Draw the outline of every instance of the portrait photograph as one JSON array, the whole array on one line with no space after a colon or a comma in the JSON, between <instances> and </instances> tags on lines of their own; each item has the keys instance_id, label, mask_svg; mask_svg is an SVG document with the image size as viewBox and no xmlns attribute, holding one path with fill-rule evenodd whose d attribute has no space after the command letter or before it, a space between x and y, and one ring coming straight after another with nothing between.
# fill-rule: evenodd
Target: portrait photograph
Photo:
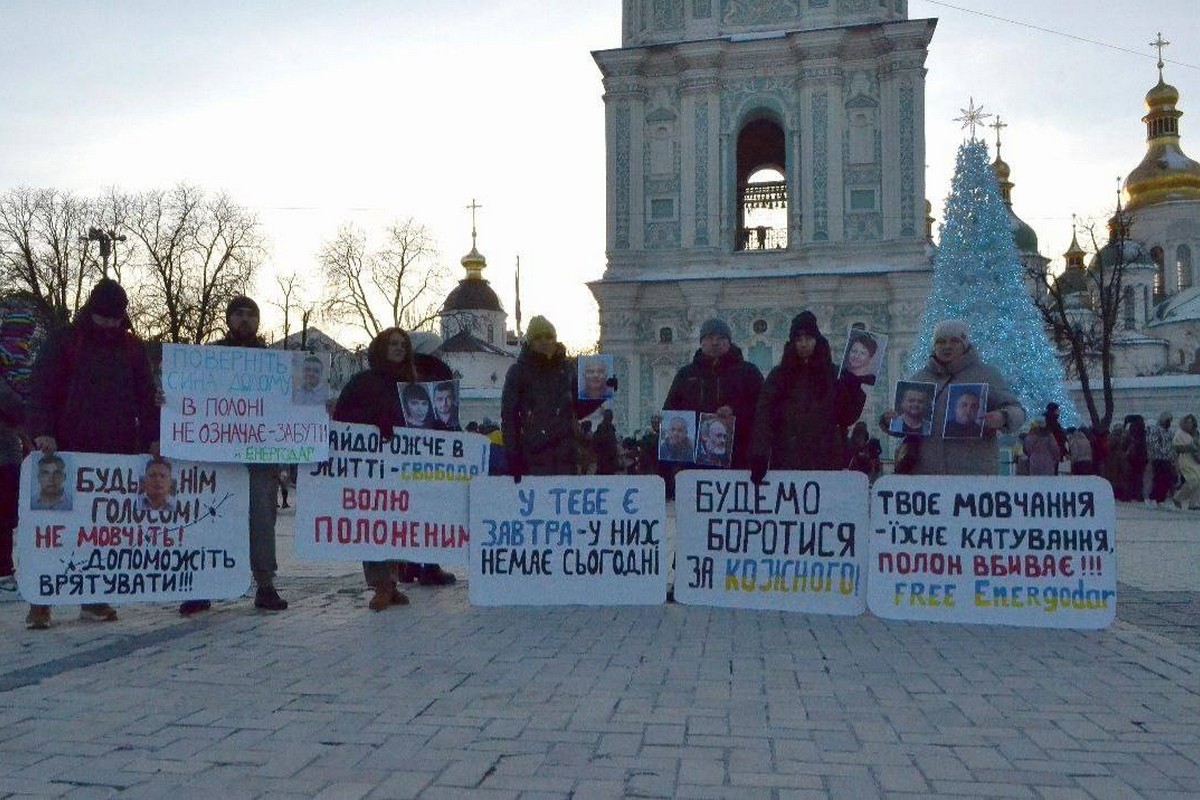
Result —
<instances>
[{"instance_id":1,"label":"portrait photograph","mask_svg":"<svg viewBox=\"0 0 1200 800\"><path fill-rule=\"evenodd\" d=\"M726 468L730 467L734 438L735 420L734 416L723 416L713 413L700 413L698 422L695 461L697 465Z\"/></svg>"},{"instance_id":2,"label":"portrait photograph","mask_svg":"<svg viewBox=\"0 0 1200 800\"><path fill-rule=\"evenodd\" d=\"M841 363L839 377L848 373L859 377L861 382L866 385L875 385L880 367L884 362L888 339L887 335L873 332L858 328L849 328L847 336L847 342Z\"/></svg>"},{"instance_id":3,"label":"portrait photograph","mask_svg":"<svg viewBox=\"0 0 1200 800\"><path fill-rule=\"evenodd\" d=\"M663 410L659 436L659 461L692 463L695 455L696 412Z\"/></svg>"},{"instance_id":4,"label":"portrait photograph","mask_svg":"<svg viewBox=\"0 0 1200 800\"><path fill-rule=\"evenodd\" d=\"M949 388L943 432L943 438L981 438L984 433L984 425L983 416L986 412L988 384L951 384Z\"/></svg>"},{"instance_id":5,"label":"portrait photograph","mask_svg":"<svg viewBox=\"0 0 1200 800\"><path fill-rule=\"evenodd\" d=\"M416 428L434 428L434 423L432 398L428 386L435 385L414 382L397 384L401 401L402 411L406 426Z\"/></svg>"},{"instance_id":6,"label":"portrait photograph","mask_svg":"<svg viewBox=\"0 0 1200 800\"><path fill-rule=\"evenodd\" d=\"M460 402L459 383L456 379L422 383L431 399L434 427L446 430L456 430L460 429L459 418L459 408Z\"/></svg>"},{"instance_id":7,"label":"portrait photograph","mask_svg":"<svg viewBox=\"0 0 1200 800\"><path fill-rule=\"evenodd\" d=\"M577 363L578 400L605 400L610 399L615 395L612 378L614 374L614 356L599 354L598 355L580 356Z\"/></svg>"},{"instance_id":8,"label":"portrait photograph","mask_svg":"<svg viewBox=\"0 0 1200 800\"><path fill-rule=\"evenodd\" d=\"M68 476L71 472L71 462L69 457L57 452L48 456L34 452L33 459L32 482L29 488L30 508L34 510L68 511L73 510L73 496Z\"/></svg>"},{"instance_id":9,"label":"portrait photograph","mask_svg":"<svg viewBox=\"0 0 1200 800\"><path fill-rule=\"evenodd\" d=\"M936 385L930 382L900 381L896 385L893 409L896 415L889 424L889 432L899 435L908 435L927 436L931 435Z\"/></svg>"},{"instance_id":10,"label":"portrait photograph","mask_svg":"<svg viewBox=\"0 0 1200 800\"><path fill-rule=\"evenodd\" d=\"M327 370L326 357L316 354L299 351L292 355L292 404L297 405L325 405L328 395L326 380Z\"/></svg>"},{"instance_id":11,"label":"portrait photograph","mask_svg":"<svg viewBox=\"0 0 1200 800\"><path fill-rule=\"evenodd\" d=\"M176 489L174 480L172 463L167 459L160 457L151 457L144 465L140 481L139 504L142 510L152 510L161 511L172 507Z\"/></svg>"}]
</instances>

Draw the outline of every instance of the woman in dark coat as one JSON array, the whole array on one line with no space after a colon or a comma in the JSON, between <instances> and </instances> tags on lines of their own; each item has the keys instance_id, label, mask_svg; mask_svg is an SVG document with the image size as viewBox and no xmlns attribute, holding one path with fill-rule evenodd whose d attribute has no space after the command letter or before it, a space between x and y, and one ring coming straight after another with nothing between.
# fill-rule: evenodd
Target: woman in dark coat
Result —
<instances>
[{"instance_id":1,"label":"woman in dark coat","mask_svg":"<svg viewBox=\"0 0 1200 800\"><path fill-rule=\"evenodd\" d=\"M397 384L419 381L408 334L400 328L390 328L379 334L368 346L368 369L352 377L341 392L333 413L334 421L378 426L383 438L390 438L397 427L405 427L404 415ZM408 605L408 597L397 588L396 561L364 561L363 568L366 582L375 591L368 608L380 612L392 605Z\"/></svg>"},{"instance_id":2,"label":"woman in dark coat","mask_svg":"<svg viewBox=\"0 0 1200 800\"><path fill-rule=\"evenodd\" d=\"M866 399L858 377L846 371L840 378L832 361L829 343L820 332L814 315L806 310L792 320L788 344L779 365L770 372L760 392L754 422L750 477L757 483L762 481L767 469L804 470L839 470L848 464L844 448L846 430L860 415Z\"/></svg>"}]
</instances>

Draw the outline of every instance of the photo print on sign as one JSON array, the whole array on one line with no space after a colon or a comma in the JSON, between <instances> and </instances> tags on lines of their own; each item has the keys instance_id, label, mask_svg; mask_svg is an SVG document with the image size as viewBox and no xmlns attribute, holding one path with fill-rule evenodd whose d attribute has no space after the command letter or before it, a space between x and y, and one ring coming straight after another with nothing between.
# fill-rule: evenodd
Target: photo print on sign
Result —
<instances>
[{"instance_id":1,"label":"photo print on sign","mask_svg":"<svg viewBox=\"0 0 1200 800\"><path fill-rule=\"evenodd\" d=\"M698 465L729 468L734 441L735 418L731 416L722 416L715 413L700 413L696 441L695 463Z\"/></svg>"},{"instance_id":2,"label":"photo print on sign","mask_svg":"<svg viewBox=\"0 0 1200 800\"><path fill-rule=\"evenodd\" d=\"M896 385L893 409L896 415L889 424L889 432L900 435L930 436L932 429L933 409L936 384L929 382L899 381Z\"/></svg>"},{"instance_id":3,"label":"photo print on sign","mask_svg":"<svg viewBox=\"0 0 1200 800\"><path fill-rule=\"evenodd\" d=\"M327 366L326 362L327 358L317 354L298 351L292 355L292 402L296 405L325 405L328 398L328 391L326 383Z\"/></svg>"},{"instance_id":4,"label":"photo print on sign","mask_svg":"<svg viewBox=\"0 0 1200 800\"><path fill-rule=\"evenodd\" d=\"M839 377L847 373L857 376L864 385L875 385L880 365L884 360L888 339L887 335L852 327L848 330L846 347L841 362Z\"/></svg>"},{"instance_id":5,"label":"photo print on sign","mask_svg":"<svg viewBox=\"0 0 1200 800\"><path fill-rule=\"evenodd\" d=\"M952 384L949 388L943 432L943 438L981 438L985 430L983 416L986 412L987 406L988 384Z\"/></svg>"},{"instance_id":6,"label":"photo print on sign","mask_svg":"<svg viewBox=\"0 0 1200 800\"><path fill-rule=\"evenodd\" d=\"M614 359L612 355L597 354L579 357L577 365L578 400L608 400L614 396L613 379L614 373Z\"/></svg>"},{"instance_id":7,"label":"photo print on sign","mask_svg":"<svg viewBox=\"0 0 1200 800\"><path fill-rule=\"evenodd\" d=\"M696 412L683 410L663 410L660 427L659 460L673 462L692 463L695 455Z\"/></svg>"}]
</instances>

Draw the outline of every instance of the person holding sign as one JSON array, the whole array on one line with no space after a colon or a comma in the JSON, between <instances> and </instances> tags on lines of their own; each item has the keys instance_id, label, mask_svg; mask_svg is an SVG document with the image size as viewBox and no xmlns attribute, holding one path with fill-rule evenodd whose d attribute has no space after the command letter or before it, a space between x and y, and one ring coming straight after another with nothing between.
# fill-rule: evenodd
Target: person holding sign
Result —
<instances>
[{"instance_id":1,"label":"person holding sign","mask_svg":"<svg viewBox=\"0 0 1200 800\"><path fill-rule=\"evenodd\" d=\"M501 424L510 474L518 484L524 475L574 475L578 471L576 450L579 434L575 405L576 368L557 339L556 328L544 317L539 315L532 318L526 330L526 342L516 362L508 369L502 394Z\"/></svg>"},{"instance_id":2,"label":"person holding sign","mask_svg":"<svg viewBox=\"0 0 1200 800\"><path fill-rule=\"evenodd\" d=\"M155 401L155 384L143 342L131 332L126 291L116 281L105 278L98 282L70 325L51 335L40 352L31 377L28 422L35 447L47 458L58 450L127 455L158 452L159 409ZM116 621L118 612L106 603L91 603L81 606L81 619L98 621ZM29 629L41 630L51 626L50 606L31 605L27 620Z\"/></svg>"},{"instance_id":3,"label":"person holding sign","mask_svg":"<svg viewBox=\"0 0 1200 800\"><path fill-rule=\"evenodd\" d=\"M249 483L249 543L251 571L257 587L254 604L256 608L271 611L287 610L288 604L278 593L273 583L277 567L275 528L277 519L278 465L266 464L247 464ZM215 346L253 348L266 348L266 343L259 333L260 312L257 303L249 297L238 295L229 300L226 310L227 334L211 344ZM212 602L206 599L193 599L182 602L178 613L187 616L208 610Z\"/></svg>"},{"instance_id":4,"label":"person holding sign","mask_svg":"<svg viewBox=\"0 0 1200 800\"><path fill-rule=\"evenodd\" d=\"M844 450L847 429L860 415L866 400L859 376L838 370L832 359L830 345L820 331L814 313L804 310L791 321L788 343L779 365L771 370L760 394L754 421L750 479L761 484L768 469L801 470L837 470L845 467L848 459Z\"/></svg>"},{"instance_id":5,"label":"person holding sign","mask_svg":"<svg viewBox=\"0 0 1200 800\"><path fill-rule=\"evenodd\" d=\"M388 328L373 339L367 350L368 369L353 376L343 389L337 401L333 416L334 421L378 426L382 438L391 439L395 428L408 427L400 393L396 390L399 385L413 386L419 380L409 335L402 328ZM397 588L397 569L399 561L364 561L362 566L366 583L375 592L367 605L373 611L379 612L391 606L409 605L409 598Z\"/></svg>"},{"instance_id":6,"label":"person holding sign","mask_svg":"<svg viewBox=\"0 0 1200 800\"><path fill-rule=\"evenodd\" d=\"M1025 423L1026 414L1018 399L998 371L981 361L970 340L968 326L958 319L940 322L935 329L932 352L925 367L911 377L910 381L936 384L932 435L922 438L912 474L939 475L992 475L998 472L999 448L996 432L1017 433ZM955 413L949 402L951 386L962 384L987 384L986 398L981 398L986 410L982 415L983 435L977 438L948 438L943 435L947 414ZM897 414L889 410L879 420L885 431Z\"/></svg>"},{"instance_id":7,"label":"person holding sign","mask_svg":"<svg viewBox=\"0 0 1200 800\"><path fill-rule=\"evenodd\" d=\"M703 323L700 329L700 345L691 362L677 372L663 406L667 413L680 410L717 414L723 417L734 417L743 430L753 430L756 404L763 384L762 374L756 366L744 359L741 350L732 343L732 331L724 320L713 318ZM750 444L734 441L731 464L734 469L746 469L749 461Z\"/></svg>"}]
</instances>

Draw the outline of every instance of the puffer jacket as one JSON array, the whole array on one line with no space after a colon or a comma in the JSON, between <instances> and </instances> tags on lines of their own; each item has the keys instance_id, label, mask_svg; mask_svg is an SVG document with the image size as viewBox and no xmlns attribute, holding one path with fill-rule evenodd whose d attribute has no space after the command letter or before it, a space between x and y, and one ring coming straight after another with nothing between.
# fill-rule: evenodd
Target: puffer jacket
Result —
<instances>
[{"instance_id":1,"label":"puffer jacket","mask_svg":"<svg viewBox=\"0 0 1200 800\"><path fill-rule=\"evenodd\" d=\"M848 458L844 452L847 429L861 414L866 398L858 378L849 373L836 377L837 370L831 360L830 347L825 337L819 337L812 357L802 362L791 343L787 346L780 364L771 370L760 393L754 420L752 464L760 462L771 469L836 470L846 467Z\"/></svg>"},{"instance_id":2,"label":"puffer jacket","mask_svg":"<svg viewBox=\"0 0 1200 800\"><path fill-rule=\"evenodd\" d=\"M755 365L745 360L740 349L732 344L729 351L714 362L697 349L691 363L680 369L675 376L663 406L664 410L683 410L712 413L727 405L732 409L736 421L731 466L736 469L748 469L756 406L763 383L762 374Z\"/></svg>"},{"instance_id":3,"label":"puffer jacket","mask_svg":"<svg viewBox=\"0 0 1200 800\"><path fill-rule=\"evenodd\" d=\"M58 450L114 454L136 454L148 452L152 443L159 439L159 409L155 401L155 384L144 345L130 330L102 330L92 322L90 309L85 304L72 324L50 336L41 349L31 377L28 417L29 431L32 437L47 435L54 436Z\"/></svg>"},{"instance_id":4,"label":"puffer jacket","mask_svg":"<svg viewBox=\"0 0 1200 800\"><path fill-rule=\"evenodd\" d=\"M505 447L523 459L527 473L533 475L552 475L575 474L578 436L578 426L575 413L575 362L567 357L562 345L558 344L551 357L545 357L526 345L507 373L502 394L501 422Z\"/></svg>"},{"instance_id":5,"label":"puffer jacket","mask_svg":"<svg viewBox=\"0 0 1200 800\"><path fill-rule=\"evenodd\" d=\"M977 439L967 438L942 439L950 384L985 384L989 385L986 412L1004 410L1008 419L1001 430L1015 434L1025 423L1026 413L1008 384L995 369L981 361L976 350L972 346L952 365L944 364L931 356L924 368L908 379L912 381L936 383L936 390L932 434L922 439L915 474L938 475L993 475L998 473L999 455L997 431L985 428L983 437Z\"/></svg>"}]
</instances>

